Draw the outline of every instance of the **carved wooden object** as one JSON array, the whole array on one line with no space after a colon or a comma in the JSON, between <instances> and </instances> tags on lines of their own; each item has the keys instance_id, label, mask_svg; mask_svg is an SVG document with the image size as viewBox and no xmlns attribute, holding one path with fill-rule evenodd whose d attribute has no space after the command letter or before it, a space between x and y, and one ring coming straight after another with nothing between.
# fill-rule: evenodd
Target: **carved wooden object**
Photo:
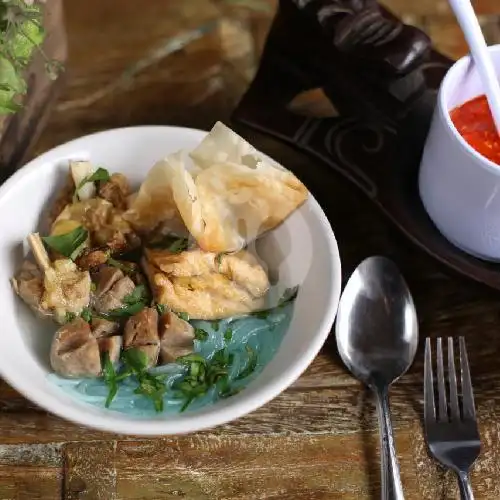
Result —
<instances>
[{"instance_id":1,"label":"carved wooden object","mask_svg":"<svg viewBox=\"0 0 500 500\"><path fill-rule=\"evenodd\" d=\"M279 12L270 31L258 73L233 115L234 122L248 126L286 142L322 162L354 183L416 244L445 265L469 277L500 290L500 266L471 257L455 247L442 236L427 215L420 200L417 185L418 165L431 118L440 81L452 62L430 47L427 36L415 28L402 23L372 0L281 0ZM287 108L289 103L299 92L320 86L341 115L333 118L319 118L296 115Z\"/></svg>"}]
</instances>

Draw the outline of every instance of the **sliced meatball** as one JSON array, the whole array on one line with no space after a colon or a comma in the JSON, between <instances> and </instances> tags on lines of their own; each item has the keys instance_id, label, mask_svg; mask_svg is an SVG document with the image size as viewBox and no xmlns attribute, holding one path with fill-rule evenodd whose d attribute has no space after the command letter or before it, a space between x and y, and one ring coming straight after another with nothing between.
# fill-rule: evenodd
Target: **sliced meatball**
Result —
<instances>
[{"instance_id":1,"label":"sliced meatball","mask_svg":"<svg viewBox=\"0 0 500 500\"><path fill-rule=\"evenodd\" d=\"M42 301L44 290L43 277L42 273L36 264L28 260L23 263L20 269L11 281L14 290L28 306L34 310L39 315L43 317L51 315L51 311L42 306Z\"/></svg>"},{"instance_id":2,"label":"sliced meatball","mask_svg":"<svg viewBox=\"0 0 500 500\"><path fill-rule=\"evenodd\" d=\"M96 338L109 337L114 335L118 333L120 326L118 322L114 322L103 318L93 317L91 321L91 327L92 333Z\"/></svg>"},{"instance_id":3,"label":"sliced meatball","mask_svg":"<svg viewBox=\"0 0 500 500\"><path fill-rule=\"evenodd\" d=\"M115 366L117 365L120 359L120 355L123 341L121 336L112 336L110 337L102 337L97 340L99 348L101 354L107 353L112 364Z\"/></svg>"},{"instance_id":4,"label":"sliced meatball","mask_svg":"<svg viewBox=\"0 0 500 500\"><path fill-rule=\"evenodd\" d=\"M123 307L123 301L125 297L133 292L135 288L135 283L127 276L125 276L114 283L110 290L96 299L94 306L97 312L104 313Z\"/></svg>"},{"instance_id":5,"label":"sliced meatball","mask_svg":"<svg viewBox=\"0 0 500 500\"><path fill-rule=\"evenodd\" d=\"M192 353L194 349L194 341L195 335L193 326L188 323L172 312L167 312L161 316L159 329L160 341L160 360L162 364L174 362L177 358Z\"/></svg>"},{"instance_id":6,"label":"sliced meatball","mask_svg":"<svg viewBox=\"0 0 500 500\"><path fill-rule=\"evenodd\" d=\"M143 308L140 312L129 318L125 326L124 335L124 344L125 348L142 345L153 344L159 343L158 322L158 314L155 308Z\"/></svg>"},{"instance_id":7,"label":"sliced meatball","mask_svg":"<svg viewBox=\"0 0 500 500\"><path fill-rule=\"evenodd\" d=\"M127 199L130 194L130 186L127 178L122 174L116 173L111 175L109 181L101 184L98 190L98 193L100 197L110 202L116 208L122 210L126 210L127 206Z\"/></svg>"},{"instance_id":8,"label":"sliced meatball","mask_svg":"<svg viewBox=\"0 0 500 500\"><path fill-rule=\"evenodd\" d=\"M44 294L42 300L42 306L47 309L54 309L56 322L64 323L67 313L78 315L82 312L84 308L88 307L90 302L91 282L89 271L80 271L74 263L69 259L62 259L54 261L52 267L45 269L44 284Z\"/></svg>"},{"instance_id":9,"label":"sliced meatball","mask_svg":"<svg viewBox=\"0 0 500 500\"><path fill-rule=\"evenodd\" d=\"M115 267L109 266L102 266L92 277L93 281L96 285L95 296L98 298L108 292L117 281L124 277L123 272L119 269Z\"/></svg>"},{"instance_id":10,"label":"sliced meatball","mask_svg":"<svg viewBox=\"0 0 500 500\"><path fill-rule=\"evenodd\" d=\"M152 367L156 365L159 356L160 342L158 330L158 314L155 308L144 308L138 313L128 319L125 325L124 334L124 349L135 348L140 350L146 354L148 361L147 367Z\"/></svg>"},{"instance_id":11,"label":"sliced meatball","mask_svg":"<svg viewBox=\"0 0 500 500\"><path fill-rule=\"evenodd\" d=\"M54 337L51 346L50 360L51 365L55 372L60 375L67 378L90 377L95 377L99 376L101 369L100 353L97 339L92 335L89 324L81 318L76 319L58 329Z\"/></svg>"}]
</instances>

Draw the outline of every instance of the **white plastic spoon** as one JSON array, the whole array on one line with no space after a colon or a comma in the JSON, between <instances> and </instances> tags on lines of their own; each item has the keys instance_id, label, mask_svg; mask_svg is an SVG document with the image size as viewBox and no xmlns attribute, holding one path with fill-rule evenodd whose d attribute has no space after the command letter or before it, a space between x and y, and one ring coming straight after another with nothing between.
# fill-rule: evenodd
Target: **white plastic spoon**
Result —
<instances>
[{"instance_id":1,"label":"white plastic spoon","mask_svg":"<svg viewBox=\"0 0 500 500\"><path fill-rule=\"evenodd\" d=\"M449 3L454 13L463 32L471 53L472 58L475 64L484 87L486 96L493 118L497 131L500 136L500 85L482 33L480 25L476 16L470 0L449 0Z\"/></svg>"}]
</instances>

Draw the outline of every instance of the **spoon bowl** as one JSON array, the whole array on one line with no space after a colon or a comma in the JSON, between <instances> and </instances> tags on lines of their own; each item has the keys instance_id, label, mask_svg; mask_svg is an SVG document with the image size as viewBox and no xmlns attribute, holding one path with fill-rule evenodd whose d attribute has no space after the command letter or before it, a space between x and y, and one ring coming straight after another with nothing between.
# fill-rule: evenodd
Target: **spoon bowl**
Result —
<instances>
[{"instance_id":1,"label":"spoon bowl","mask_svg":"<svg viewBox=\"0 0 500 500\"><path fill-rule=\"evenodd\" d=\"M340 302L336 326L336 335L338 350L344 363L354 376L371 388L391 384L407 371L414 359L418 342L418 324L412 297L404 279L393 262L383 257L375 256L364 260L353 273L345 288Z\"/></svg>"},{"instance_id":2,"label":"spoon bowl","mask_svg":"<svg viewBox=\"0 0 500 500\"><path fill-rule=\"evenodd\" d=\"M412 364L418 344L418 323L413 301L409 290L404 279L393 262L383 257L375 256L363 261L352 274L344 290L339 305L336 326L336 336L338 351L344 363L354 376L367 385L375 393L380 423L381 443L381 500L400 500L404 498L395 448L389 407L388 392L390 385L405 373Z\"/></svg>"}]
</instances>

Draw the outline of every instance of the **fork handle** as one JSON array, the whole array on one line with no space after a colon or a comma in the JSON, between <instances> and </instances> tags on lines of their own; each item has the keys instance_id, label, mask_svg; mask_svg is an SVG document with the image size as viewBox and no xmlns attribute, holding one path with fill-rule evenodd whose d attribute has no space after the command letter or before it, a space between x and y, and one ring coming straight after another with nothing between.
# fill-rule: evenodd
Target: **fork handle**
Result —
<instances>
[{"instance_id":1,"label":"fork handle","mask_svg":"<svg viewBox=\"0 0 500 500\"><path fill-rule=\"evenodd\" d=\"M469 478L466 472L457 473L459 485L460 493L461 500L474 500L474 498Z\"/></svg>"},{"instance_id":2,"label":"fork handle","mask_svg":"<svg viewBox=\"0 0 500 500\"><path fill-rule=\"evenodd\" d=\"M381 440L381 500L404 500L402 485L400 477L400 472L395 448L392 425L390 415L388 392L387 388L376 390L376 397L379 416Z\"/></svg>"}]
</instances>

